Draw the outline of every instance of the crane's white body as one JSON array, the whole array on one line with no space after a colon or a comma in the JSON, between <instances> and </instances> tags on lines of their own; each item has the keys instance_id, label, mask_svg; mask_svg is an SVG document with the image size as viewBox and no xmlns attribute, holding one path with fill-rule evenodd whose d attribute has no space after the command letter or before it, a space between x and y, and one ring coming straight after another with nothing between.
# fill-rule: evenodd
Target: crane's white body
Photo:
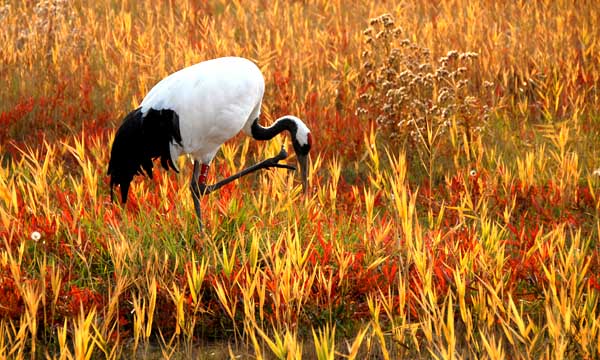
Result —
<instances>
[{"instance_id":1,"label":"crane's white body","mask_svg":"<svg viewBox=\"0 0 600 360\"><path fill-rule=\"evenodd\" d=\"M251 126L253 121L258 118L265 87L262 73L254 63L244 58L228 57L202 62L173 73L156 84L141 102L141 110L144 115L151 109L159 110L168 109L175 111L178 115L182 144L170 143L171 157L174 161L182 154L189 154L196 160L203 164L209 165L222 144L233 137L242 130L248 135L251 135Z\"/></svg>"}]
</instances>

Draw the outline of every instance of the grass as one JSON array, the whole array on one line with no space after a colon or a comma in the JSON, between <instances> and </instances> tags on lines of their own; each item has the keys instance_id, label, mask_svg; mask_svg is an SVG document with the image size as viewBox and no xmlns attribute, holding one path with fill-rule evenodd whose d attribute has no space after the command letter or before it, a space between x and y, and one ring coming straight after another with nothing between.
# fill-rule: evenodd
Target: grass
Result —
<instances>
[{"instance_id":1,"label":"grass","mask_svg":"<svg viewBox=\"0 0 600 360\"><path fill-rule=\"evenodd\" d=\"M599 282L599 108L598 85L600 78L598 10L594 2L524 2L491 4L485 1L339 2L332 1L231 2L216 0L197 2L78 2L54 1L8 2L0 8L0 80L0 271L0 358L190 357L218 343L221 357L278 358L595 358L600 356ZM111 140L121 119L159 79L182 67L214 57L234 54L254 59L266 75L264 123L288 113L301 116L312 130L316 145L311 157L311 195L303 196L295 175L282 170L264 172L227 186L202 200L206 234L198 233L188 186L192 167L180 158L182 174L155 172L155 181L135 179L127 206L111 203L106 172ZM390 14L403 39L430 55L418 60L441 66L452 51L478 54L468 65L468 88L449 91L457 104L487 105L486 113L456 111L442 133L423 106L419 139L402 143L389 136L398 130L377 123L383 105L394 106L376 73L366 74L365 59L380 67L394 45L392 40L370 45L364 32L383 14ZM240 136L225 145L211 168L210 179L218 179L278 152L284 137L260 144ZM414 106L442 92L425 86L406 95ZM374 96L369 112L362 112L364 95ZM482 128L472 134L464 124ZM405 108L394 113L410 116Z\"/></svg>"}]
</instances>

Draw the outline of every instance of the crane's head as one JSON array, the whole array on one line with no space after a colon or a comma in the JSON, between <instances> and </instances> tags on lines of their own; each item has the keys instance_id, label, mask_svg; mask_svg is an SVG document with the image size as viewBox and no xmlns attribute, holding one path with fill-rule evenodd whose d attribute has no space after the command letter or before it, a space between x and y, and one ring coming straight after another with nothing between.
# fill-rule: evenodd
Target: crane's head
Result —
<instances>
[{"instance_id":1,"label":"crane's head","mask_svg":"<svg viewBox=\"0 0 600 360\"><path fill-rule=\"evenodd\" d=\"M308 128L300 119L290 116L296 124L295 129L291 130L292 136L292 143L299 163L301 174L303 190L306 194L308 191L308 173L309 171L308 156L312 146L312 138L310 130Z\"/></svg>"},{"instance_id":2,"label":"crane's head","mask_svg":"<svg viewBox=\"0 0 600 360\"><path fill-rule=\"evenodd\" d=\"M276 120L272 126L266 128L259 125L257 117L252 124L251 131L252 136L258 140L269 140L281 132L286 130L290 133L293 146L295 152L299 163L302 178L303 192L308 193L308 173L309 171L308 156L312 146L312 139L310 129L306 126L304 122L295 116L287 115Z\"/></svg>"}]
</instances>

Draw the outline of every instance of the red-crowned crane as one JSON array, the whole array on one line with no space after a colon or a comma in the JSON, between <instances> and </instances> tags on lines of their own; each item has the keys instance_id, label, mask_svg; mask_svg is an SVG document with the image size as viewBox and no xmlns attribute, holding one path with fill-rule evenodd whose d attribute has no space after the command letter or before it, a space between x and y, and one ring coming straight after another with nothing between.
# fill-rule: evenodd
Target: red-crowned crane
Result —
<instances>
[{"instance_id":1,"label":"red-crowned crane","mask_svg":"<svg viewBox=\"0 0 600 360\"><path fill-rule=\"evenodd\" d=\"M257 140L268 140L286 130L290 133L292 142L300 167L303 188L306 193L308 185L308 155L312 143L310 130L299 118L290 115L279 118L270 127L263 127L258 122L264 90L264 79L258 67L251 60L235 57L225 57L201 62L173 73L156 84L145 97L140 106L125 117L114 138L108 170L110 177L111 199L115 185L120 185L122 203L126 202L130 184L134 175L146 173L152 179L153 159L159 158L163 168L179 171L176 160L181 154L190 154L194 164L191 184L191 190L196 214L201 227L200 197L240 177L259 169L276 167L294 169L294 167L277 163L288 155L283 148L277 156L263 161L223 180L217 184L205 185L209 166L221 145L241 131Z\"/></svg>"}]
</instances>

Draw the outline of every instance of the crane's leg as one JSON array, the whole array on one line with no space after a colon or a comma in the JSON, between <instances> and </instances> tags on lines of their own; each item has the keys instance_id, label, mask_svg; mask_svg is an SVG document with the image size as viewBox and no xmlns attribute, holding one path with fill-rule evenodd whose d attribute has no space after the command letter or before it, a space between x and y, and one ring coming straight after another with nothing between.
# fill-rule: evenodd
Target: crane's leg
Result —
<instances>
[{"instance_id":1,"label":"crane's leg","mask_svg":"<svg viewBox=\"0 0 600 360\"><path fill-rule=\"evenodd\" d=\"M202 223L200 203L200 196L205 194L203 190L205 187L206 178L208 171L208 165L204 164L200 164L199 160L194 160L194 164L192 178L190 186L192 194L194 205L195 212L199 223L200 229L202 229Z\"/></svg>"},{"instance_id":2,"label":"crane's leg","mask_svg":"<svg viewBox=\"0 0 600 360\"><path fill-rule=\"evenodd\" d=\"M279 154L271 158L261 161L261 162L246 168L239 172L224 179L217 183L211 185L207 185L203 181L199 186L199 190L202 195L207 194L219 189L225 185L244 176L249 174L258 170L272 168L285 168L291 170L295 170L297 169L293 166L285 164L279 164L278 161L285 159L288 154L283 146Z\"/></svg>"},{"instance_id":3,"label":"crane's leg","mask_svg":"<svg viewBox=\"0 0 600 360\"><path fill-rule=\"evenodd\" d=\"M206 181L209 166L205 164L201 164L198 160L194 160L193 174L190 186L192 194L195 210L201 231L202 229L202 224L200 202L200 197L210 193L219 189L225 185L244 176L261 169L276 168L283 168L291 170L295 170L296 168L290 165L277 163L281 160L285 159L288 154L283 146L279 154L271 158L264 160L222 180L220 182L210 185L206 185Z\"/></svg>"}]
</instances>

